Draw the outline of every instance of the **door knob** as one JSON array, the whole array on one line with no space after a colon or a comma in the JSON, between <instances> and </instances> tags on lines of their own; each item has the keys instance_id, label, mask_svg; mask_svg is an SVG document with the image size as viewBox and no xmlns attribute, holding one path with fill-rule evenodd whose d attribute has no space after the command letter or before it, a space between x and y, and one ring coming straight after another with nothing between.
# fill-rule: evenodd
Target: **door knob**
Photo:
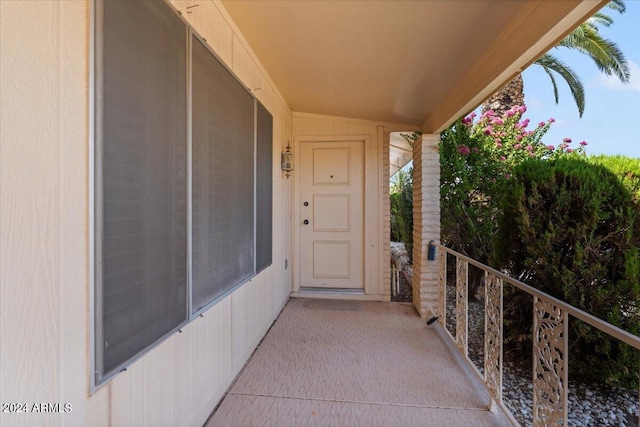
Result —
<instances>
[{"instance_id":1,"label":"door knob","mask_svg":"<svg viewBox=\"0 0 640 427\"><path fill-rule=\"evenodd\" d=\"M307 219L306 219L302 222L306 225L310 224L309 223L309 220Z\"/></svg>"},{"instance_id":2,"label":"door knob","mask_svg":"<svg viewBox=\"0 0 640 427\"><path fill-rule=\"evenodd\" d=\"M304 204L304 206L308 206L309 204L309 202L305 201Z\"/></svg>"}]
</instances>

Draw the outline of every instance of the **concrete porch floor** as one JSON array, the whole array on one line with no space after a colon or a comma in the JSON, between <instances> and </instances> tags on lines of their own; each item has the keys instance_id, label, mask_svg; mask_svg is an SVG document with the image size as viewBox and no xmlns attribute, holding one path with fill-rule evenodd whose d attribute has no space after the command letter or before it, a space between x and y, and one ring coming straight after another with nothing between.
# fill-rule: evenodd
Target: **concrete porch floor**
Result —
<instances>
[{"instance_id":1,"label":"concrete porch floor","mask_svg":"<svg viewBox=\"0 0 640 427\"><path fill-rule=\"evenodd\" d=\"M206 426L439 426L511 426L504 412L492 413L486 409L489 401L488 393L459 355L447 346L438 325L427 326L410 304L294 298L290 300L265 338L226 395Z\"/></svg>"}]
</instances>

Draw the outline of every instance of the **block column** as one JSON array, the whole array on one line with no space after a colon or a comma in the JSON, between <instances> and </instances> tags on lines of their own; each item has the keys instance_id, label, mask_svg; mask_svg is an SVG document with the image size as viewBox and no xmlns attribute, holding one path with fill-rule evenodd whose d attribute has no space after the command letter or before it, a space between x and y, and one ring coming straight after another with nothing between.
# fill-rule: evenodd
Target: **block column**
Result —
<instances>
[{"instance_id":1,"label":"block column","mask_svg":"<svg viewBox=\"0 0 640 427\"><path fill-rule=\"evenodd\" d=\"M440 187L439 134L424 134L413 143L413 160L414 164L413 175L413 268L412 284L413 303L420 316L424 318L436 314L438 299L438 286L439 278L437 257L432 262L427 259L429 241L440 242Z\"/></svg>"}]
</instances>

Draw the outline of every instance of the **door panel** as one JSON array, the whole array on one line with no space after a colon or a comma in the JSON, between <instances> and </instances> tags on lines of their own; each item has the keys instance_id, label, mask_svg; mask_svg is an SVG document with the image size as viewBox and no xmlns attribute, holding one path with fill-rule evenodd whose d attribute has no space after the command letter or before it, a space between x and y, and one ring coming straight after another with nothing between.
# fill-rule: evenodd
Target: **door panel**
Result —
<instances>
[{"instance_id":1,"label":"door panel","mask_svg":"<svg viewBox=\"0 0 640 427\"><path fill-rule=\"evenodd\" d=\"M333 195L327 194L315 194L313 198L313 227L315 232L332 231L349 231L349 208L350 194L337 194Z\"/></svg>"},{"instance_id":2,"label":"door panel","mask_svg":"<svg viewBox=\"0 0 640 427\"><path fill-rule=\"evenodd\" d=\"M327 241L317 240L313 242L313 256L314 258L313 273L314 278L334 278L350 279L350 241Z\"/></svg>"},{"instance_id":3,"label":"door panel","mask_svg":"<svg viewBox=\"0 0 640 427\"><path fill-rule=\"evenodd\" d=\"M363 289L364 214L364 145L362 140L339 142L301 142L300 151L300 210L300 287L309 287Z\"/></svg>"},{"instance_id":4,"label":"door panel","mask_svg":"<svg viewBox=\"0 0 640 427\"><path fill-rule=\"evenodd\" d=\"M314 185L349 185L349 166L350 148L315 148L313 151L313 167Z\"/></svg>"}]
</instances>

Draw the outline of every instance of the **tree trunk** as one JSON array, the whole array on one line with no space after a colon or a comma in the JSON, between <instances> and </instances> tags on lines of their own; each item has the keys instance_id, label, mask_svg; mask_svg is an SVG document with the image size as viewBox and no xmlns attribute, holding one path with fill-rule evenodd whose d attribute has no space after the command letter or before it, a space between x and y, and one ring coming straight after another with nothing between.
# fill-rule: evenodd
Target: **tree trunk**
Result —
<instances>
[{"instance_id":1,"label":"tree trunk","mask_svg":"<svg viewBox=\"0 0 640 427\"><path fill-rule=\"evenodd\" d=\"M522 76L521 74L517 74L514 78L499 90L486 101L482 105L482 114L489 110L493 110L497 116L502 117L506 111L515 106L519 106L524 105L524 92Z\"/></svg>"}]
</instances>

